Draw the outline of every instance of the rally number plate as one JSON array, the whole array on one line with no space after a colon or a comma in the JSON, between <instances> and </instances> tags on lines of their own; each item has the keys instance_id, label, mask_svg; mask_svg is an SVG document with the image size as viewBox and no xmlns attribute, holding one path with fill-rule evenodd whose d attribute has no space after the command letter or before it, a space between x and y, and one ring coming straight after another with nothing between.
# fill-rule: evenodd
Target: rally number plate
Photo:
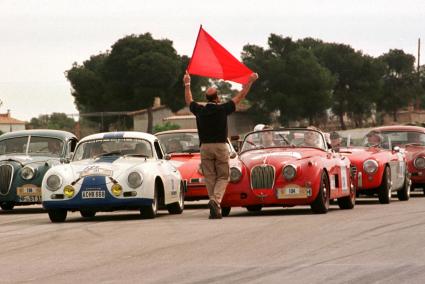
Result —
<instances>
[{"instance_id":1,"label":"rally number plate","mask_svg":"<svg viewBox=\"0 0 425 284\"><path fill-rule=\"evenodd\" d=\"M41 198L41 188L34 185L24 185L22 186L17 188L17 195L22 197L23 196L40 196Z\"/></svg>"},{"instance_id":2,"label":"rally number plate","mask_svg":"<svg viewBox=\"0 0 425 284\"><path fill-rule=\"evenodd\" d=\"M83 191L82 194L82 198L85 199L101 199L105 198L105 191L101 190L91 190L89 191Z\"/></svg>"}]
</instances>

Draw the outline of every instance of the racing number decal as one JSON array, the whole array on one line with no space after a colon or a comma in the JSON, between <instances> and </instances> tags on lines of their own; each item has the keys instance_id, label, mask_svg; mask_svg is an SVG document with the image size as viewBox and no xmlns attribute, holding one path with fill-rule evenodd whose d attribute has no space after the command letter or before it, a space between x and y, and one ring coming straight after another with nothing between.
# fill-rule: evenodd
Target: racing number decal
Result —
<instances>
[{"instance_id":1,"label":"racing number decal","mask_svg":"<svg viewBox=\"0 0 425 284\"><path fill-rule=\"evenodd\" d=\"M348 191L347 173L347 168L344 166L345 167L340 167L341 171L341 177L342 187L342 191Z\"/></svg>"}]
</instances>

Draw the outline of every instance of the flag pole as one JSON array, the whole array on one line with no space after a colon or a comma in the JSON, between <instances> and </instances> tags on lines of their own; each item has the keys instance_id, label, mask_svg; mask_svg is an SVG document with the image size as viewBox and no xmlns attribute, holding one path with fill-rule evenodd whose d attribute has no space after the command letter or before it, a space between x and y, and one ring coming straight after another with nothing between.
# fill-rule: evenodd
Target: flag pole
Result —
<instances>
[{"instance_id":1,"label":"flag pole","mask_svg":"<svg viewBox=\"0 0 425 284\"><path fill-rule=\"evenodd\" d=\"M194 53L198 44L198 39L200 35L202 28L202 24L201 24L199 29L195 44L194 48L193 49L192 55L191 57L187 68L186 71L190 68L192 62L193 56Z\"/></svg>"}]
</instances>

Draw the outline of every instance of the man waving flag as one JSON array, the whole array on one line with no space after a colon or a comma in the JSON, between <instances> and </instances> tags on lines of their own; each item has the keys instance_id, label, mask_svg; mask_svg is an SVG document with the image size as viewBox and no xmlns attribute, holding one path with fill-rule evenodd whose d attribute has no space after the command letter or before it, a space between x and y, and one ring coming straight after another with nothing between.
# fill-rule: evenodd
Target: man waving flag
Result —
<instances>
[{"instance_id":1,"label":"man waving flag","mask_svg":"<svg viewBox=\"0 0 425 284\"><path fill-rule=\"evenodd\" d=\"M213 38L204 30L201 25L198 35L194 50L187 70L189 74L191 74L213 78L231 81L238 83L245 84L249 82L250 75L254 72L240 62Z\"/></svg>"}]
</instances>

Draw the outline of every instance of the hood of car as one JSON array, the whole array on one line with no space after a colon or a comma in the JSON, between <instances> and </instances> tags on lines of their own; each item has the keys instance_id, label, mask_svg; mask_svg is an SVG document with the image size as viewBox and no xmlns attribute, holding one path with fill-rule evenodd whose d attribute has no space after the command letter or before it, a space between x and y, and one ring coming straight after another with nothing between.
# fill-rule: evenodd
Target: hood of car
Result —
<instances>
[{"instance_id":1,"label":"hood of car","mask_svg":"<svg viewBox=\"0 0 425 284\"><path fill-rule=\"evenodd\" d=\"M409 161L413 160L418 157L423 156L421 157L425 157L425 146L409 146L404 149L407 161Z\"/></svg>"},{"instance_id":2,"label":"hood of car","mask_svg":"<svg viewBox=\"0 0 425 284\"><path fill-rule=\"evenodd\" d=\"M103 176L118 177L123 173L134 167L138 166L145 163L149 163L151 161L148 159L132 157L115 157L109 156L95 159L90 159L72 162L67 166L71 167L74 177L89 176L94 176L98 175Z\"/></svg>"},{"instance_id":3,"label":"hood of car","mask_svg":"<svg viewBox=\"0 0 425 284\"><path fill-rule=\"evenodd\" d=\"M340 153L344 156L348 157L352 163L361 162L374 157L378 154L388 150L381 149L376 147L350 147L348 148L342 148L340 149Z\"/></svg>"},{"instance_id":4,"label":"hood of car","mask_svg":"<svg viewBox=\"0 0 425 284\"><path fill-rule=\"evenodd\" d=\"M246 151L239 156L243 164L249 168L251 168L256 165L261 164L281 165L282 163L286 163L295 161L307 158L314 156L323 155L325 152L315 149L310 148L296 149L277 149L266 149Z\"/></svg>"},{"instance_id":5,"label":"hood of car","mask_svg":"<svg viewBox=\"0 0 425 284\"><path fill-rule=\"evenodd\" d=\"M18 155L1 155L0 158L0 162L8 162L20 164L24 166L26 165L37 166L46 162L50 165L58 164L60 159L61 158L49 156L40 156Z\"/></svg>"}]
</instances>

